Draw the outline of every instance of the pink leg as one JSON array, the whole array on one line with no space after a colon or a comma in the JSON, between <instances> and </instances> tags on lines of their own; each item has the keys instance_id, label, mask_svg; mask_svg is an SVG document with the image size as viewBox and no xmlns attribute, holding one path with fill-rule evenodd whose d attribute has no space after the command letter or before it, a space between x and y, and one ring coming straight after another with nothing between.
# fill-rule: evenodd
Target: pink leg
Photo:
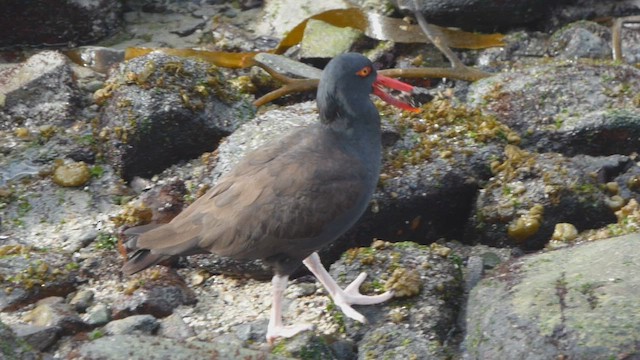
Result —
<instances>
[{"instance_id":1,"label":"pink leg","mask_svg":"<svg viewBox=\"0 0 640 360\"><path fill-rule=\"evenodd\" d=\"M313 327L311 324L299 324L287 326L284 326L282 322L282 303L285 289L286 289L288 281L288 276L279 275L275 274L272 279L272 292L273 296L270 319L268 326L266 338L269 343L272 345L276 338L283 337L288 338L293 336L302 331L309 330Z\"/></svg>"},{"instance_id":2,"label":"pink leg","mask_svg":"<svg viewBox=\"0 0 640 360\"><path fill-rule=\"evenodd\" d=\"M350 306L353 305L367 305L381 303L393 298L393 292L389 291L379 295L370 296L359 294L359 288L367 276L366 273L362 273L350 284L344 290L340 288L336 282L330 275L321 263L318 253L314 253L302 261L305 265L323 285L326 289L336 305L340 307L344 314L349 317L362 323L368 322L365 317Z\"/></svg>"}]
</instances>

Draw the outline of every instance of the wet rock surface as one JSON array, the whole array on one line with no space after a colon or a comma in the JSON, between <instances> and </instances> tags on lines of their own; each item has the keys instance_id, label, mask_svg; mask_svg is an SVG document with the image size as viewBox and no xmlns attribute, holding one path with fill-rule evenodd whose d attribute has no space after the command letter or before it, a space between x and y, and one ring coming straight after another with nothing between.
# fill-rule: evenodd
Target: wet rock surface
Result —
<instances>
[{"instance_id":1,"label":"wet rock surface","mask_svg":"<svg viewBox=\"0 0 640 360\"><path fill-rule=\"evenodd\" d=\"M408 114L380 105L383 122L384 167L375 197L357 226L320 255L344 287L362 271L369 274L360 291L371 294L394 288L398 296L383 305L357 307L370 321L364 325L345 318L314 278L300 270L285 293L284 323L309 322L316 329L269 345L264 342L271 303L270 270L259 261L248 263L204 255L175 260L127 279L119 273L123 260L120 230L150 221L166 222L217 182L246 152L297 127L318 121L311 93L288 96L255 112L249 101L280 86L261 70L215 68L201 61L156 53L124 61L126 47L139 46L244 51L273 49L282 35L300 21L321 11L349 6L339 0L302 7L296 2L272 0L260 5L207 1L124 2L121 33L96 47L80 49L83 68L69 61L61 51L0 52L0 78L0 308L0 355L8 359L51 358L83 359L224 358L376 359L381 358L598 358L636 356L640 351L624 334L636 334L635 237L606 239L640 230L640 168L637 164L640 34L632 24L622 28L623 62L609 61L613 35L603 17L638 14L634 1L573 1L569 4L522 1L481 9L491 12L475 24L506 29L505 47L480 50L456 50L464 62L494 73L478 82L446 81L429 90L431 101L417 114ZM442 66L442 55L421 44L396 45L367 39L354 45L385 67ZM317 78L320 70L278 61L278 68L291 76ZM388 1L363 1L360 5L386 15L400 15ZM300 50L293 47L285 56L300 60ZM336 50L332 45L320 54Z\"/></svg>"}]
</instances>

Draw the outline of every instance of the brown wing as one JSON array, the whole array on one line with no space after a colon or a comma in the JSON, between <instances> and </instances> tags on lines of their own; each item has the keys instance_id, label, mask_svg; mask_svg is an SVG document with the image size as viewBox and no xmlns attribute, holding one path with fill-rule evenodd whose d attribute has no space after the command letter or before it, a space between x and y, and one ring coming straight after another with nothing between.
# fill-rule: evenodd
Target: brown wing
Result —
<instances>
[{"instance_id":1,"label":"brown wing","mask_svg":"<svg viewBox=\"0 0 640 360\"><path fill-rule=\"evenodd\" d=\"M138 240L138 247L151 249L153 253L172 255L196 253L205 250L221 255L239 258L264 258L283 252L298 253L310 253L344 232L359 215L366 204L370 190L362 184L367 170L357 161L328 138L313 134L303 135L298 132L269 147L264 147L250 154L213 188L168 224L142 234Z\"/></svg>"}]
</instances>

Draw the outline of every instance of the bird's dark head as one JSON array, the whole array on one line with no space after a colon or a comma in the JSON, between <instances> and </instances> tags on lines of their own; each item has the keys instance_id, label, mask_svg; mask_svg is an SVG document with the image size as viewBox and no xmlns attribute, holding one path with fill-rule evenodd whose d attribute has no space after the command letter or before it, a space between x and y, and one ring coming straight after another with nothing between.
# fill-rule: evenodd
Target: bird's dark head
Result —
<instances>
[{"instance_id":1,"label":"bird's dark head","mask_svg":"<svg viewBox=\"0 0 640 360\"><path fill-rule=\"evenodd\" d=\"M325 123L330 123L340 117L349 116L359 117L360 113L372 112L375 108L368 95L372 93L389 103L406 110L415 110L415 108L392 97L381 90L382 86L410 92L412 90L412 86L390 78L378 75L371 61L363 55L356 53L346 53L333 58L324 69L319 85L317 95L317 101L321 119Z\"/></svg>"}]
</instances>

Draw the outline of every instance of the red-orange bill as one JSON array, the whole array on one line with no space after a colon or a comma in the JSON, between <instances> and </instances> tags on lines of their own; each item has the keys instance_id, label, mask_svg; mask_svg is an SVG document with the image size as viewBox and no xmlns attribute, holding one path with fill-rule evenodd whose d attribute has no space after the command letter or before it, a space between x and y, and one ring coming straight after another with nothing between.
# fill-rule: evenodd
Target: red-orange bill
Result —
<instances>
[{"instance_id":1,"label":"red-orange bill","mask_svg":"<svg viewBox=\"0 0 640 360\"><path fill-rule=\"evenodd\" d=\"M413 86L395 79L378 74L376 80L373 85L373 93L384 101L391 105L395 106L401 109L414 112L419 112L421 109L413 107L409 104L397 99L393 97L387 93L381 88L382 86L404 92L409 92L409 93L413 91Z\"/></svg>"}]
</instances>

